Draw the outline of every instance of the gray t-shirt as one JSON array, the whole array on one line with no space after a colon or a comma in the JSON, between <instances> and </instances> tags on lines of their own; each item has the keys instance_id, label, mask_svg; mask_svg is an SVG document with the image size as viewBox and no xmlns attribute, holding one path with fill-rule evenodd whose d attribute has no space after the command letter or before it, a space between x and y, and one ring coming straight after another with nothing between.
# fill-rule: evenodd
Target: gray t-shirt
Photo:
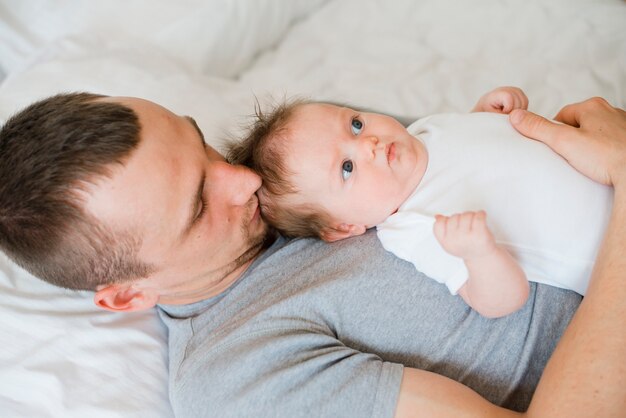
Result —
<instances>
[{"instance_id":1,"label":"gray t-shirt","mask_svg":"<svg viewBox=\"0 0 626 418\"><path fill-rule=\"evenodd\" d=\"M370 231L362 236L330 244L312 239L288 240L281 238L256 261L240 279L221 295L189 305L161 306L161 316L169 330L170 366L170 398L177 417L213 416L218 417L393 417L404 365L439 373L463 383L494 403L518 410L526 409L543 369L559 338L581 300L576 293L540 284L531 284L530 297L523 309L510 316L493 320L486 319L470 309L458 296L451 296L445 287L417 272L411 264L395 257L382 248L375 234Z\"/></svg>"}]
</instances>

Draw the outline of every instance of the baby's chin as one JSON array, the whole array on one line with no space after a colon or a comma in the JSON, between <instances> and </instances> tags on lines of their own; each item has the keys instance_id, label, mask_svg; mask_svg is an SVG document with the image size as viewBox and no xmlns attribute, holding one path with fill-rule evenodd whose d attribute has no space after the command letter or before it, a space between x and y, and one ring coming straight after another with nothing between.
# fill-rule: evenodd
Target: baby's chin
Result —
<instances>
[{"instance_id":1,"label":"baby's chin","mask_svg":"<svg viewBox=\"0 0 626 418\"><path fill-rule=\"evenodd\" d=\"M373 217L371 218L372 222L370 222L366 223L366 228L371 228L382 223L389 217L394 214L398 211L399 207L395 207L395 209L389 210L385 212L380 214L379 216Z\"/></svg>"}]
</instances>

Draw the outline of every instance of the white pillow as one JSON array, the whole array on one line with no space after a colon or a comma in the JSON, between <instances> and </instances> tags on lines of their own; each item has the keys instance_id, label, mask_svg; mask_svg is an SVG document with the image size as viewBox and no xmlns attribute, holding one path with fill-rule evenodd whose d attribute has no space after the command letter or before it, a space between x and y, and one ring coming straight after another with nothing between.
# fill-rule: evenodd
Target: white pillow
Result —
<instances>
[{"instance_id":1,"label":"white pillow","mask_svg":"<svg viewBox=\"0 0 626 418\"><path fill-rule=\"evenodd\" d=\"M183 0L179 1L159 0L112 0L99 2L88 0L0 0L0 15L5 24L0 25L0 65L7 74L23 68L39 50L51 43L72 35L87 36L94 40L93 47L97 50L116 48L126 45L137 45L155 50L177 60L190 70L207 74L234 77L247 67L259 52L277 43L295 20L299 19L320 7L326 0Z\"/></svg>"},{"instance_id":2,"label":"white pillow","mask_svg":"<svg viewBox=\"0 0 626 418\"><path fill-rule=\"evenodd\" d=\"M57 288L40 281L16 266L0 252L0 307L2 344L0 344L0 409L5 417L128 417L133 416L172 417L167 390L167 350L166 331L154 310L129 314L116 314L96 308L89 292L73 292Z\"/></svg>"}]
</instances>

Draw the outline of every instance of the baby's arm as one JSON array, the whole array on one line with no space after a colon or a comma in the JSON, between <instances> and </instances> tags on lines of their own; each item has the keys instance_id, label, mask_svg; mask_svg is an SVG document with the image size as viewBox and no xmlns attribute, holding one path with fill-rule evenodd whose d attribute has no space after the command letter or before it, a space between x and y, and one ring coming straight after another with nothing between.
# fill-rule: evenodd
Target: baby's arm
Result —
<instances>
[{"instance_id":1,"label":"baby's arm","mask_svg":"<svg viewBox=\"0 0 626 418\"><path fill-rule=\"evenodd\" d=\"M459 293L466 303L482 315L490 318L503 316L513 312L522 307L528 297L529 287L525 274L509 252L497 244L486 223L486 215L484 211L477 212L467 212L450 216L437 215L434 230L435 236L445 251L454 256L462 258L469 272L469 277L465 284L460 288Z\"/></svg>"},{"instance_id":2,"label":"baby's arm","mask_svg":"<svg viewBox=\"0 0 626 418\"><path fill-rule=\"evenodd\" d=\"M497 88L482 96L474 107L471 112L487 112L508 114L515 109L527 109L528 105L528 99L522 90L516 87L505 86Z\"/></svg>"}]
</instances>

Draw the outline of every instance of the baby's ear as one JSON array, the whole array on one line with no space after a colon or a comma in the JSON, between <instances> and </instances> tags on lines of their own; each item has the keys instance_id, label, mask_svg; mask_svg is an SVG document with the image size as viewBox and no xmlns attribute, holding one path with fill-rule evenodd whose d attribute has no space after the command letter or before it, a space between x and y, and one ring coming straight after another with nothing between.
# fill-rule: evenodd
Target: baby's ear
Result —
<instances>
[{"instance_id":1,"label":"baby's ear","mask_svg":"<svg viewBox=\"0 0 626 418\"><path fill-rule=\"evenodd\" d=\"M347 224L344 223L334 226L325 227L320 233L320 237L327 242L332 242L359 235L365 233L366 229L364 225Z\"/></svg>"}]
</instances>

